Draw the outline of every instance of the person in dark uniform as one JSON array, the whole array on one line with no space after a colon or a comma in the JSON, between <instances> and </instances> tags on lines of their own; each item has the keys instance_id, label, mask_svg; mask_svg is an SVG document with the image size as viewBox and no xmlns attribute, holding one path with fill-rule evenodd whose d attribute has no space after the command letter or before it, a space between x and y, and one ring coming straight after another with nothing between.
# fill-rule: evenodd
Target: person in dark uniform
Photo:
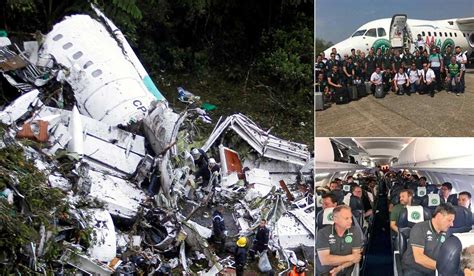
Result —
<instances>
[{"instance_id":1,"label":"person in dark uniform","mask_svg":"<svg viewBox=\"0 0 474 276\"><path fill-rule=\"evenodd\" d=\"M216 248L216 252L219 253L225 252L224 251L226 236L226 229L223 215L222 214L224 210L223 206L219 206L213 213L212 218L212 234L210 238L210 239L214 244Z\"/></svg>"},{"instance_id":2,"label":"person in dark uniform","mask_svg":"<svg viewBox=\"0 0 474 276\"><path fill-rule=\"evenodd\" d=\"M247 243L247 238L245 237L240 237L237 241L236 243L237 247L235 251L234 256L236 271L236 276L243 276L244 274L244 269L246 264L247 258L247 251L246 247Z\"/></svg>"},{"instance_id":3,"label":"person in dark uniform","mask_svg":"<svg viewBox=\"0 0 474 276\"><path fill-rule=\"evenodd\" d=\"M422 55L421 55L420 51L416 51L415 54L414 58L414 62L416 66L417 71L418 70L422 70L423 68L423 60L424 60Z\"/></svg>"},{"instance_id":4,"label":"person in dark uniform","mask_svg":"<svg viewBox=\"0 0 474 276\"><path fill-rule=\"evenodd\" d=\"M452 189L452 185L450 182L447 182L443 183L440 189L440 193L441 201L446 203L450 203L453 205L457 205L457 194L451 194Z\"/></svg>"},{"instance_id":5,"label":"person in dark uniform","mask_svg":"<svg viewBox=\"0 0 474 276\"><path fill-rule=\"evenodd\" d=\"M191 155L193 156L195 167L196 165L196 170L199 171L199 170L207 167L209 159L207 155L202 149L192 148L191 151Z\"/></svg>"},{"instance_id":6,"label":"person in dark uniform","mask_svg":"<svg viewBox=\"0 0 474 276\"><path fill-rule=\"evenodd\" d=\"M349 93L347 89L343 86L343 77L339 71L337 65L333 65L332 70L332 71L328 76L328 82L331 88L334 92L334 96L337 102L340 97L344 98L349 99Z\"/></svg>"},{"instance_id":7,"label":"person in dark uniform","mask_svg":"<svg viewBox=\"0 0 474 276\"><path fill-rule=\"evenodd\" d=\"M326 79L325 78L323 73L319 73L317 76L317 81L315 85L315 91L318 92L322 92L323 94L324 103L328 103L331 102L333 97L329 88L329 85Z\"/></svg>"},{"instance_id":8,"label":"person in dark uniform","mask_svg":"<svg viewBox=\"0 0 474 276\"><path fill-rule=\"evenodd\" d=\"M345 81L345 82L347 85L351 85L353 84L354 74L354 65L352 59L353 58L349 56L345 62L344 63L343 70Z\"/></svg>"},{"instance_id":9,"label":"person in dark uniform","mask_svg":"<svg viewBox=\"0 0 474 276\"><path fill-rule=\"evenodd\" d=\"M403 62L405 70L405 72L407 72L409 68L410 70L412 63L413 65L414 59L414 55L410 52L408 48L406 48L403 57Z\"/></svg>"},{"instance_id":10,"label":"person in dark uniform","mask_svg":"<svg viewBox=\"0 0 474 276\"><path fill-rule=\"evenodd\" d=\"M345 205L341 205L333 209L333 217L334 223L332 226L324 227L318 231L316 246L317 255L316 262L316 275L319 276L334 275L334 274L347 276L351 275L354 265L361 261L361 255L362 239L360 231L356 231L355 227L352 224L352 217L351 208Z\"/></svg>"},{"instance_id":11,"label":"person in dark uniform","mask_svg":"<svg viewBox=\"0 0 474 276\"><path fill-rule=\"evenodd\" d=\"M359 55L356 54L356 50L355 49L351 49L351 57L354 64L358 62L359 59Z\"/></svg>"},{"instance_id":12,"label":"person in dark uniform","mask_svg":"<svg viewBox=\"0 0 474 276\"><path fill-rule=\"evenodd\" d=\"M385 54L383 56L383 60L382 67L385 72L388 69L392 70L392 56L391 51L387 50Z\"/></svg>"},{"instance_id":13,"label":"person in dark uniform","mask_svg":"<svg viewBox=\"0 0 474 276\"><path fill-rule=\"evenodd\" d=\"M376 52L375 59L376 63L376 67L378 67L383 68L383 63L384 57L382 53L382 49L380 48L378 48Z\"/></svg>"},{"instance_id":14,"label":"person in dark uniform","mask_svg":"<svg viewBox=\"0 0 474 276\"><path fill-rule=\"evenodd\" d=\"M376 65L376 58L372 49L369 51L369 55L366 58L366 71L368 76L371 76L374 71L375 73Z\"/></svg>"},{"instance_id":15,"label":"person in dark uniform","mask_svg":"<svg viewBox=\"0 0 474 276\"><path fill-rule=\"evenodd\" d=\"M402 59L400 55L398 50L395 50L392 59L392 68L393 72L398 72L400 67L402 67Z\"/></svg>"},{"instance_id":16,"label":"person in dark uniform","mask_svg":"<svg viewBox=\"0 0 474 276\"><path fill-rule=\"evenodd\" d=\"M257 228L255 239L254 239L252 248L249 253L252 260L256 259L255 258L255 252L260 253L267 249L270 235L270 231L266 226L266 222L268 222L264 219L263 218L260 222L259 226Z\"/></svg>"},{"instance_id":17,"label":"person in dark uniform","mask_svg":"<svg viewBox=\"0 0 474 276\"><path fill-rule=\"evenodd\" d=\"M448 45L446 48L444 53L442 53L442 57L444 66L445 67L441 68L441 78L444 80L448 75L448 67L451 62L451 58L453 55L452 49L451 45Z\"/></svg>"},{"instance_id":18,"label":"person in dark uniform","mask_svg":"<svg viewBox=\"0 0 474 276\"><path fill-rule=\"evenodd\" d=\"M448 229L453 226L453 222L455 217L455 210L452 205L443 203L438 206L433 214L432 219L415 224L411 230L410 233L407 249L403 256L403 271L405 276L422 276L435 275L436 267L436 260L437 260L440 248L446 239Z\"/></svg>"},{"instance_id":19,"label":"person in dark uniform","mask_svg":"<svg viewBox=\"0 0 474 276\"><path fill-rule=\"evenodd\" d=\"M359 58L358 63L360 67L362 70L362 76L364 80L365 81L370 80L371 75L369 75L367 74L366 65L367 61L366 59L365 52L361 52L361 54Z\"/></svg>"},{"instance_id":20,"label":"person in dark uniform","mask_svg":"<svg viewBox=\"0 0 474 276\"><path fill-rule=\"evenodd\" d=\"M195 179L203 178L202 179L202 187L207 187L212 176L214 175L214 179L219 179L220 166L217 164L214 158L210 158L207 166L198 170L195 174ZM216 182L212 183L214 185L215 183Z\"/></svg>"},{"instance_id":21,"label":"person in dark uniform","mask_svg":"<svg viewBox=\"0 0 474 276\"><path fill-rule=\"evenodd\" d=\"M326 69L326 65L323 61L321 56L317 56L317 58L315 62L315 73L317 77L321 72L324 76L326 76L327 72Z\"/></svg>"}]
</instances>

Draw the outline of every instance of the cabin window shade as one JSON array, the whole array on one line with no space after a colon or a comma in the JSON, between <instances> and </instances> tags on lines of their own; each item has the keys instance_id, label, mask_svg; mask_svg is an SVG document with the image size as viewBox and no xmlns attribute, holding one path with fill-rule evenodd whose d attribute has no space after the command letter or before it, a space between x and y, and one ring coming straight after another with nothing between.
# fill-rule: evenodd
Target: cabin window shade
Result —
<instances>
[{"instance_id":1,"label":"cabin window shade","mask_svg":"<svg viewBox=\"0 0 474 276\"><path fill-rule=\"evenodd\" d=\"M422 36L425 36L425 32L423 30L422 32Z\"/></svg>"},{"instance_id":2,"label":"cabin window shade","mask_svg":"<svg viewBox=\"0 0 474 276\"><path fill-rule=\"evenodd\" d=\"M369 29L366 33L365 36L375 37L377 36L376 34L376 30L374 27L373 29Z\"/></svg>"},{"instance_id":3,"label":"cabin window shade","mask_svg":"<svg viewBox=\"0 0 474 276\"><path fill-rule=\"evenodd\" d=\"M432 37L431 36L431 32L428 32L428 36Z\"/></svg>"}]
</instances>

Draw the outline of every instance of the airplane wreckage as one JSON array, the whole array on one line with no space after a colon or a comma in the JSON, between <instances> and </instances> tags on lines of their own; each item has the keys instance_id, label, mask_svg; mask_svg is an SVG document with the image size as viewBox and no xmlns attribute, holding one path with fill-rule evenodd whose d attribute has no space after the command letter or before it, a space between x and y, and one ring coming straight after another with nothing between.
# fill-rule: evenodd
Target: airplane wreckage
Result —
<instances>
[{"instance_id":1,"label":"airplane wreckage","mask_svg":"<svg viewBox=\"0 0 474 276\"><path fill-rule=\"evenodd\" d=\"M20 95L0 112L0 230L0 270L10 272L28 271L34 273L61 275L235 275L234 257L235 240L245 235L250 242L261 219L266 219L271 233L266 254L270 255L272 271L284 276L298 262L312 263L314 251L315 208L311 192L313 185L312 173L313 161L306 145L282 140L261 129L246 116L239 114L219 119L207 141L200 147L196 145L196 125L199 121L211 123L207 112L193 104L194 95L179 87L180 100L188 102L187 108L178 113L173 110L154 84L121 32L105 15L93 6L96 16L73 15L56 24L48 34L23 43L22 48L5 37L0 40L0 70L7 82L17 89ZM224 220L227 231L225 253L218 254L209 239L212 234L212 220L209 215L218 206L224 207ZM217 160L221 170L212 175L206 187L196 175L197 167L191 153L193 146Z\"/></svg>"}]
</instances>

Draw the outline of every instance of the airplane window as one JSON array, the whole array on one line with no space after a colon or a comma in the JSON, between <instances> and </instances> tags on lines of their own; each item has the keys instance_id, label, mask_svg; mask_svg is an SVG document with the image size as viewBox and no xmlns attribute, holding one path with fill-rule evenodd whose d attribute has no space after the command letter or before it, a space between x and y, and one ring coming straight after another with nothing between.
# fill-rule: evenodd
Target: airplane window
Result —
<instances>
[{"instance_id":1,"label":"airplane window","mask_svg":"<svg viewBox=\"0 0 474 276\"><path fill-rule=\"evenodd\" d=\"M63 49L67 50L68 49L72 47L73 45L73 44L69 42L63 45Z\"/></svg>"},{"instance_id":2,"label":"airplane window","mask_svg":"<svg viewBox=\"0 0 474 276\"><path fill-rule=\"evenodd\" d=\"M362 36L366 31L366 29L362 29L364 30L359 30L355 32L352 36L353 37L358 36Z\"/></svg>"},{"instance_id":3,"label":"airplane window","mask_svg":"<svg viewBox=\"0 0 474 276\"><path fill-rule=\"evenodd\" d=\"M450 37L452 37L452 33L451 32L449 33Z\"/></svg>"},{"instance_id":4,"label":"airplane window","mask_svg":"<svg viewBox=\"0 0 474 276\"><path fill-rule=\"evenodd\" d=\"M99 69L98 69L94 71L93 70L92 75L93 77L97 77L101 75L102 73L103 72Z\"/></svg>"},{"instance_id":5,"label":"airplane window","mask_svg":"<svg viewBox=\"0 0 474 276\"><path fill-rule=\"evenodd\" d=\"M466 33L463 33L463 36L466 37Z\"/></svg>"},{"instance_id":6,"label":"airplane window","mask_svg":"<svg viewBox=\"0 0 474 276\"><path fill-rule=\"evenodd\" d=\"M437 33L435 31L434 33L434 37L437 37Z\"/></svg>"},{"instance_id":7,"label":"airplane window","mask_svg":"<svg viewBox=\"0 0 474 276\"><path fill-rule=\"evenodd\" d=\"M86 69L94 63L92 61L88 61L83 65L83 69Z\"/></svg>"},{"instance_id":8,"label":"airplane window","mask_svg":"<svg viewBox=\"0 0 474 276\"><path fill-rule=\"evenodd\" d=\"M425 36L425 32L423 30L422 32L422 36Z\"/></svg>"},{"instance_id":9,"label":"airplane window","mask_svg":"<svg viewBox=\"0 0 474 276\"><path fill-rule=\"evenodd\" d=\"M443 35L442 31L441 33L440 31L439 36L442 37Z\"/></svg>"},{"instance_id":10,"label":"airplane window","mask_svg":"<svg viewBox=\"0 0 474 276\"><path fill-rule=\"evenodd\" d=\"M447 33L445 31L444 35L445 33L445 37L448 37Z\"/></svg>"},{"instance_id":11,"label":"airplane window","mask_svg":"<svg viewBox=\"0 0 474 276\"><path fill-rule=\"evenodd\" d=\"M377 36L376 34L376 30L374 27L373 29L369 29L365 34L365 36L375 37Z\"/></svg>"},{"instance_id":12,"label":"airplane window","mask_svg":"<svg viewBox=\"0 0 474 276\"><path fill-rule=\"evenodd\" d=\"M52 38L54 39L52 40L56 41L60 40L63 36L62 34L58 34Z\"/></svg>"},{"instance_id":13,"label":"airplane window","mask_svg":"<svg viewBox=\"0 0 474 276\"><path fill-rule=\"evenodd\" d=\"M84 54L80 51L79 51L75 53L74 52L73 58L77 60L78 59Z\"/></svg>"},{"instance_id":14,"label":"airplane window","mask_svg":"<svg viewBox=\"0 0 474 276\"><path fill-rule=\"evenodd\" d=\"M428 36L432 37L431 36L431 32L428 32Z\"/></svg>"},{"instance_id":15,"label":"airplane window","mask_svg":"<svg viewBox=\"0 0 474 276\"><path fill-rule=\"evenodd\" d=\"M378 35L378 37L381 37L386 36L386 33L384 28L379 28L377 29Z\"/></svg>"},{"instance_id":16,"label":"airplane window","mask_svg":"<svg viewBox=\"0 0 474 276\"><path fill-rule=\"evenodd\" d=\"M457 37L457 33L454 33L455 37Z\"/></svg>"}]
</instances>

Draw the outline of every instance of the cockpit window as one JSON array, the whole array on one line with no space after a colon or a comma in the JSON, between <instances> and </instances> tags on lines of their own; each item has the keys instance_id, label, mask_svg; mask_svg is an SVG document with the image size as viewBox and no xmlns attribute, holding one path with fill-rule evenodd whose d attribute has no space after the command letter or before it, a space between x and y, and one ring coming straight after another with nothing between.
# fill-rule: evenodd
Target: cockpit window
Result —
<instances>
[{"instance_id":1,"label":"cockpit window","mask_svg":"<svg viewBox=\"0 0 474 276\"><path fill-rule=\"evenodd\" d=\"M374 27L373 29L369 29L366 33L365 36L375 37L377 36L376 34L376 30Z\"/></svg>"},{"instance_id":2,"label":"cockpit window","mask_svg":"<svg viewBox=\"0 0 474 276\"><path fill-rule=\"evenodd\" d=\"M377 29L378 37L381 37L386 36L386 33L384 28L379 28Z\"/></svg>"},{"instance_id":3,"label":"cockpit window","mask_svg":"<svg viewBox=\"0 0 474 276\"><path fill-rule=\"evenodd\" d=\"M362 29L364 30L359 30L355 32L352 36L352 37L361 36L366 32L366 29Z\"/></svg>"}]
</instances>

